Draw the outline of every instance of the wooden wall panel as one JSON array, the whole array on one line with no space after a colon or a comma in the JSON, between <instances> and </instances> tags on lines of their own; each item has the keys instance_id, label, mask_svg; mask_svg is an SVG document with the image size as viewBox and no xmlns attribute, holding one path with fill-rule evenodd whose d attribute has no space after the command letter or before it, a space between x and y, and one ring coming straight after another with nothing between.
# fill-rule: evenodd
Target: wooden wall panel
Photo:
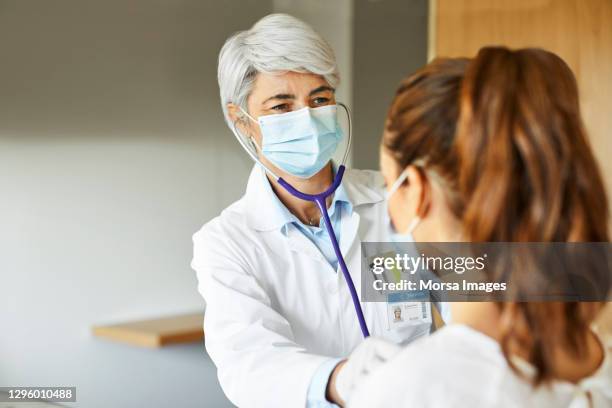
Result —
<instances>
[{"instance_id":1,"label":"wooden wall panel","mask_svg":"<svg viewBox=\"0 0 612 408\"><path fill-rule=\"evenodd\" d=\"M569 64L577 77L580 89L583 115L593 146L606 180L608 195L612 195L612 136L609 131L612 124L612 0L431 0L435 15L431 20L436 27L429 32L433 35L432 52L437 56L474 56L480 47L487 45L505 45L511 47L535 46L545 48L558 54Z\"/></svg>"},{"instance_id":2,"label":"wooden wall panel","mask_svg":"<svg viewBox=\"0 0 612 408\"><path fill-rule=\"evenodd\" d=\"M612 122L612 0L431 0L430 9L434 14L429 21L435 25L430 30L430 56L474 56L480 47L487 45L504 45L515 48L532 46L545 48L556 53L566 61L575 73L579 84L583 116L594 149L606 181L608 195L612 200L612 136L610 129ZM612 333L612 304L599 320L603 330Z\"/></svg>"}]
</instances>

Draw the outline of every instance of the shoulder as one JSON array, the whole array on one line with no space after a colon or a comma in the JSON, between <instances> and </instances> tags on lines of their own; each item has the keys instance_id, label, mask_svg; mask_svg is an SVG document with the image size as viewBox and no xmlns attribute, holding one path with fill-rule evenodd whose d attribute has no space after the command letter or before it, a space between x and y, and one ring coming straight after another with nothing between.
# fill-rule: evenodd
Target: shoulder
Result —
<instances>
[{"instance_id":1,"label":"shoulder","mask_svg":"<svg viewBox=\"0 0 612 408\"><path fill-rule=\"evenodd\" d=\"M479 335L474 336L462 327L448 326L430 336L422 338L408 345L390 361L366 378L363 383L358 385L358 390L352 398L352 407L382 407L396 404L420 406L452 406L451 401L475 398L470 382L482 384L487 383L487 377L496 370L487 369L487 365L491 364L491 359L483 361L483 352L480 340L486 343L487 339L479 339ZM503 356L498 356L493 366L503 362Z\"/></svg>"},{"instance_id":2,"label":"shoulder","mask_svg":"<svg viewBox=\"0 0 612 408\"><path fill-rule=\"evenodd\" d=\"M226 208L217 216L203 225L193 236L194 241L208 238L230 233L242 227L243 229L246 223L245 202L244 197L243 197Z\"/></svg>"},{"instance_id":3,"label":"shoulder","mask_svg":"<svg viewBox=\"0 0 612 408\"><path fill-rule=\"evenodd\" d=\"M355 390L348 402L348 408L370 408L394 406L427 406L429 402L427 396L439 381L431 382L431 378L436 378L431 366L427 364L424 356L430 353L431 346L427 341L416 340L386 363L367 376L364 380L356 385Z\"/></svg>"},{"instance_id":4,"label":"shoulder","mask_svg":"<svg viewBox=\"0 0 612 408\"><path fill-rule=\"evenodd\" d=\"M410 344L381 367L372 373L361 383L357 385L356 390L349 402L349 407L382 407L391 406L395 404L421 406L425 405L426 395L439 381L432 382L431 379L439 376L435 376L436 366L430 362L431 357L437 360L443 350L439 350L440 341L432 336L422 338Z\"/></svg>"},{"instance_id":5,"label":"shoulder","mask_svg":"<svg viewBox=\"0 0 612 408\"><path fill-rule=\"evenodd\" d=\"M222 211L222 213L205 224L193 235L194 260L201 258L208 257L208 258L221 255L230 256L235 259L242 256L244 246L252 239L253 231L248 227L246 209L246 203L243 197Z\"/></svg>"},{"instance_id":6,"label":"shoulder","mask_svg":"<svg viewBox=\"0 0 612 408\"><path fill-rule=\"evenodd\" d=\"M384 189L384 180L381 173L375 170L364 170L351 168L347 168L345 172L345 180L347 183L360 184L364 185L373 189Z\"/></svg>"},{"instance_id":7,"label":"shoulder","mask_svg":"<svg viewBox=\"0 0 612 408\"><path fill-rule=\"evenodd\" d=\"M364 206L365 209L374 208L378 208L381 216L386 211L386 207L378 204L383 204L385 191L383 176L378 171L368 170L347 169L343 181L342 185L354 207Z\"/></svg>"}]
</instances>

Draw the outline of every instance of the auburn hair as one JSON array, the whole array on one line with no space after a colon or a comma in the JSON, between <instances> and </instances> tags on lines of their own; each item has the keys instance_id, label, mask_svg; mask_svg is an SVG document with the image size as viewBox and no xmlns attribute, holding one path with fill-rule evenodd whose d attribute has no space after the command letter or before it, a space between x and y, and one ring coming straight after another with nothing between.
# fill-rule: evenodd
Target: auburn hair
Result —
<instances>
[{"instance_id":1,"label":"auburn hair","mask_svg":"<svg viewBox=\"0 0 612 408\"><path fill-rule=\"evenodd\" d=\"M461 219L466 240L474 242L608 242L608 204L602 179L587 139L580 113L577 84L571 70L561 58L551 52L533 48L513 50L502 47L485 47L472 59L437 59L404 80L397 91L389 110L382 145L402 169L417 162L425 174L433 174L442 182L450 209ZM538 371L533 381L536 385L554 378L555 369L553 351L560 346L577 356L584 354L590 324L603 304L572 302L518 302L516 319L526 326L529 336L527 347L530 361ZM516 370L510 357L511 343L526 344L512 328L503 334L502 348L510 365ZM611 282L602 282L608 292Z\"/></svg>"}]
</instances>

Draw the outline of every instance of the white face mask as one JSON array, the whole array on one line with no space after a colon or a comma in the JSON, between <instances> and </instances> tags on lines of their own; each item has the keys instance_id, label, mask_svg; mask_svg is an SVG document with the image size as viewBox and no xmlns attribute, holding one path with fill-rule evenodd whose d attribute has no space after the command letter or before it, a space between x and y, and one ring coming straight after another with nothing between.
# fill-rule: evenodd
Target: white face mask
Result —
<instances>
[{"instance_id":1,"label":"white face mask","mask_svg":"<svg viewBox=\"0 0 612 408\"><path fill-rule=\"evenodd\" d=\"M417 216L411 221L408 227L406 232L402 233L395 231L389 215L389 226L391 230L390 236L393 242L414 242L413 232L418 225L421 221L421 217ZM408 172L406 168L396 180L388 191L385 196L387 203L393 194L397 192L399 188L404 182L408 176Z\"/></svg>"}]
</instances>

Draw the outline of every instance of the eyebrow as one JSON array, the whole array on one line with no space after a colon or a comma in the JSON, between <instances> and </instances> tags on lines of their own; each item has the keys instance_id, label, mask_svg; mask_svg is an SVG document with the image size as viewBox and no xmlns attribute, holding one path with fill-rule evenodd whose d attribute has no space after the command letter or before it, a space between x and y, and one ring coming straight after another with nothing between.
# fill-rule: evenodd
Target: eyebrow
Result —
<instances>
[{"instance_id":1,"label":"eyebrow","mask_svg":"<svg viewBox=\"0 0 612 408\"><path fill-rule=\"evenodd\" d=\"M270 97L263 101L262 104L264 104L269 101L275 99L287 100L288 99L295 99L295 95L291 94L277 94L275 95Z\"/></svg>"},{"instance_id":2,"label":"eyebrow","mask_svg":"<svg viewBox=\"0 0 612 408\"><path fill-rule=\"evenodd\" d=\"M283 100L295 99L295 95L291 94L276 94L266 99L261 103L264 104L269 101L272 100L276 99ZM331 93L335 92L335 89L331 87L326 85L323 85L311 91L310 90L309 96L312 96L319 93L326 91L333 92Z\"/></svg>"},{"instance_id":3,"label":"eyebrow","mask_svg":"<svg viewBox=\"0 0 612 408\"><path fill-rule=\"evenodd\" d=\"M331 93L335 92L335 89L331 87L326 85L323 85L313 90L309 93L309 96L326 91L333 92Z\"/></svg>"}]
</instances>

